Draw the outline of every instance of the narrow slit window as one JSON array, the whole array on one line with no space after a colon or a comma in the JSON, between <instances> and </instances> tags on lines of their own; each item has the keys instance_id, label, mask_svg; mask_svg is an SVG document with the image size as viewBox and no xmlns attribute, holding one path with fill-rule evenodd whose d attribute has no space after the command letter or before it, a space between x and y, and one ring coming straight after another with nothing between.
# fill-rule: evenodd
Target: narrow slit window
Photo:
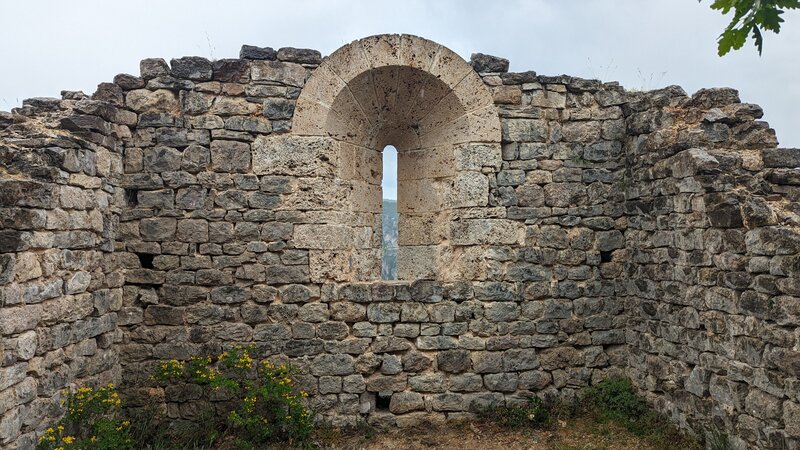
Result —
<instances>
[{"instance_id":1,"label":"narrow slit window","mask_svg":"<svg viewBox=\"0 0 800 450\"><path fill-rule=\"evenodd\" d=\"M397 149L390 145L385 147L383 151L382 202L382 255L381 276L382 280L397 280L398 230L397 195Z\"/></svg>"}]
</instances>

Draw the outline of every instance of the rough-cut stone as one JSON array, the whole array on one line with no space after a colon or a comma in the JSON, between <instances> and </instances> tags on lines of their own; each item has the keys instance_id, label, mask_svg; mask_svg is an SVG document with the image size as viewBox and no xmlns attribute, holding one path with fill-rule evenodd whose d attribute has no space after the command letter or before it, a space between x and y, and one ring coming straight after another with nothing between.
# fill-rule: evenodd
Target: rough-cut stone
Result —
<instances>
[{"instance_id":1,"label":"rough-cut stone","mask_svg":"<svg viewBox=\"0 0 800 450\"><path fill-rule=\"evenodd\" d=\"M277 52L277 60L303 64L319 64L322 59L321 54L319 51L311 49L302 49L290 47L279 48Z\"/></svg>"},{"instance_id":2,"label":"rough-cut stone","mask_svg":"<svg viewBox=\"0 0 800 450\"><path fill-rule=\"evenodd\" d=\"M475 71L480 72L488 72L501 73L508 72L509 66L509 61L507 59L480 53L473 53L470 58L470 62Z\"/></svg>"},{"instance_id":3,"label":"rough-cut stone","mask_svg":"<svg viewBox=\"0 0 800 450\"><path fill-rule=\"evenodd\" d=\"M61 99L30 98L12 113L0 113L0 348L0 448L32 448L39 431L58 418L58 392L73 385L125 382L136 406L153 400L177 420L197 420L202 409L225 407L226 399L189 384L154 388L146 375L161 361L199 356L251 342L268 360L295 366L294 380L323 418L351 426L361 414L370 422L397 425L462 418L489 407L518 404L533 392L571 396L609 376L624 374L652 404L666 406L681 426L726 433L735 448L795 448L800 440L800 352L797 348L800 259L798 150L780 148L758 105L741 104L734 89L702 90L690 98L677 86L650 92L627 92L617 84L529 72L509 73L507 60L476 54L470 64L439 45L407 34L367 37L326 57L313 50L243 47L239 59L180 58L143 60L140 77L122 74L90 96L65 90ZM399 280L380 281L385 219L382 213L382 153L387 143L398 147Z\"/></svg>"},{"instance_id":4,"label":"rough-cut stone","mask_svg":"<svg viewBox=\"0 0 800 450\"><path fill-rule=\"evenodd\" d=\"M251 160L250 145L241 142L221 140L212 140L210 150L210 157L213 170L219 172L245 172L249 169Z\"/></svg>"},{"instance_id":5,"label":"rough-cut stone","mask_svg":"<svg viewBox=\"0 0 800 450\"><path fill-rule=\"evenodd\" d=\"M260 47L248 45L242 45L239 56L241 59L264 60L275 60L277 56L277 52L273 48L269 47Z\"/></svg>"},{"instance_id":6,"label":"rough-cut stone","mask_svg":"<svg viewBox=\"0 0 800 450\"><path fill-rule=\"evenodd\" d=\"M170 71L171 75L179 78L185 78L193 80L202 81L212 80L212 65L210 61L201 57L182 57L184 58L172 59L170 63L171 67Z\"/></svg>"}]
</instances>

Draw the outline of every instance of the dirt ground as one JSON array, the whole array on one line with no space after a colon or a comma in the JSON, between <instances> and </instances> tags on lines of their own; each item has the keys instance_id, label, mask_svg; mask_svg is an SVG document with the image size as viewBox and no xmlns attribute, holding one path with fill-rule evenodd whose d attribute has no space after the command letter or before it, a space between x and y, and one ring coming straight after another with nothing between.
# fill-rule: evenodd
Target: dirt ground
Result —
<instances>
[{"instance_id":1,"label":"dirt ground","mask_svg":"<svg viewBox=\"0 0 800 450\"><path fill-rule=\"evenodd\" d=\"M611 423L600 424L589 419L582 418L560 423L557 430L551 431L529 430L509 430L490 423L477 422L435 428L431 427L377 431L357 435L331 437L320 443L323 448L336 449L357 449L370 450L385 449L408 450L439 449L482 450L540 449L557 450L643 449L654 450L658 449L625 430Z\"/></svg>"}]
</instances>

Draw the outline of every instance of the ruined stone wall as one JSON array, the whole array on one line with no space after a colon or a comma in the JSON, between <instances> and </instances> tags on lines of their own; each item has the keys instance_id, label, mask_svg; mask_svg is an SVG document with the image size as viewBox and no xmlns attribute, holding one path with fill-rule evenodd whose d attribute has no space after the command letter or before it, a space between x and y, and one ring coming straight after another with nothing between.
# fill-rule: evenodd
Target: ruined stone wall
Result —
<instances>
[{"instance_id":1,"label":"ruined stone wall","mask_svg":"<svg viewBox=\"0 0 800 450\"><path fill-rule=\"evenodd\" d=\"M736 445L789 446L796 444L798 313L797 151L779 149L757 106L740 104L733 90L702 91L690 99L678 88L630 94L614 83L509 72L506 60L475 54L470 65L444 47L421 38L392 35L357 40L324 59L313 50L243 47L240 58L211 61L196 57L142 60L140 76L120 75L101 85L91 101L69 92L63 101L36 101L16 112L31 119L0 131L0 143L16 158L4 164L3 184L40 176L29 167L30 155L51 155L38 164L59 176L41 182L58 193L39 206L3 190L3 267L3 292L2 442L25 447L45 416L28 413L63 386L120 377L134 408L152 400L165 405L171 418L191 420L224 406L182 384L156 389L149 377L159 361L215 353L235 344L255 344L261 356L293 364L316 412L337 424L352 424L364 416L372 423L404 425L466 417L482 407L520 401L532 394L557 393L564 396L614 373L623 373L678 422L703 432L715 427L734 436ZM390 143L399 149L400 281L380 281L381 150ZM50 390L49 377L15 350L33 328L47 367L69 367ZM21 287L52 280L79 285L38 296L24 316L11 295ZM47 132L73 144L40 141L31 123L44 123ZM43 272L36 281L18 267L38 261ZM63 245L87 248L78 265ZM42 399L22 392L37 385ZM18 326L17 317L38 317ZM62 309L63 301L81 305ZM65 150L17 150L22 147Z\"/></svg>"},{"instance_id":2,"label":"ruined stone wall","mask_svg":"<svg viewBox=\"0 0 800 450\"><path fill-rule=\"evenodd\" d=\"M33 448L43 426L62 415L62 390L73 383L105 384L120 380L120 366L116 344L120 340L116 313L122 305L123 274L115 264L113 232L119 211L115 195L121 169L121 147L117 138L125 133L125 127L113 125L136 118L100 101L90 100L81 94L65 93L65 99L30 99L12 115L4 112L0 117L0 350L0 448Z\"/></svg>"},{"instance_id":3,"label":"ruined stone wall","mask_svg":"<svg viewBox=\"0 0 800 450\"><path fill-rule=\"evenodd\" d=\"M624 107L630 139L626 147L630 180L626 192L629 221L626 237L626 275L629 295L627 336L630 347L629 368L635 382L662 409L685 427L725 430L733 447L795 448L800 436L800 391L797 378L800 373L800 330L797 326L800 301L800 203L800 150L778 148L773 130L758 120L763 113L757 105L739 103L738 93L732 89L702 90L689 98L680 88L673 88L633 96Z\"/></svg>"},{"instance_id":4,"label":"ruined stone wall","mask_svg":"<svg viewBox=\"0 0 800 450\"><path fill-rule=\"evenodd\" d=\"M412 152L450 152L447 157L413 156L437 165L433 171L418 163L414 168L435 173L423 192L425 201L440 202L450 210L446 219L427 217L428 228L416 228L412 219L400 222L401 256L408 250L416 277L400 282L379 281L379 211L365 206L363 191L382 163L361 142L361 134L345 132L352 123L337 123L342 141L326 135L304 135L289 121L296 97L317 68L318 54L288 51L276 61L247 59L211 63L200 59L143 62L142 81L125 91L126 106L140 115L126 150L123 182L129 204L120 220L118 237L127 274L124 306L119 319L126 338L120 348L127 385L144 387L157 361L215 352L235 343L255 343L264 356L285 358L298 369L302 387L310 392L316 410L337 423L353 423L365 413L371 422L408 424L459 416L486 406L521 400L534 391L575 389L606 376L608 368L625 364L622 287L616 279L622 267L613 254L624 245L622 196L611 188L622 179L624 123L620 107L602 96L619 97L619 87L525 74L484 76L501 108L495 142L447 143ZM189 419L214 406L174 386L163 394L173 416ZM421 178L400 176L399 191L412 193ZM432 248L447 256L447 267L438 273L427 267L442 257L428 252ZM437 230L447 237L447 245L435 247ZM390 141L400 148L401 165L407 140ZM465 75L480 79L462 60ZM275 104L290 112L275 115Z\"/></svg>"}]
</instances>

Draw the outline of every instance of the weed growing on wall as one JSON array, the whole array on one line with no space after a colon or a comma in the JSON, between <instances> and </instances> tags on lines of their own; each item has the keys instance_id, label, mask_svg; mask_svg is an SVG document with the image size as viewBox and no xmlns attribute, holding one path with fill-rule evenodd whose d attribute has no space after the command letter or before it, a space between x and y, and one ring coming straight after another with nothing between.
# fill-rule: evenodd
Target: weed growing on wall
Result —
<instances>
[{"instance_id":1,"label":"weed growing on wall","mask_svg":"<svg viewBox=\"0 0 800 450\"><path fill-rule=\"evenodd\" d=\"M135 448L130 431L130 422L121 418L121 408L122 402L119 395L112 384L105 387L95 388L86 386L78 388L76 392L68 395L65 402L66 412L64 418L51 427L47 428L45 432L39 439L37 450L95 449L110 450L126 450Z\"/></svg>"},{"instance_id":2,"label":"weed growing on wall","mask_svg":"<svg viewBox=\"0 0 800 450\"><path fill-rule=\"evenodd\" d=\"M664 416L651 408L642 397L637 394L629 380L622 378L609 378L581 391L578 398L584 413L592 415L599 421L613 421L634 434L643 438L658 448L701 448L696 440L684 434L679 430Z\"/></svg>"},{"instance_id":3,"label":"weed growing on wall","mask_svg":"<svg viewBox=\"0 0 800 450\"><path fill-rule=\"evenodd\" d=\"M309 412L301 401L308 394L295 388L291 375L292 367L285 365L275 365L266 360L256 361L251 356L255 351L253 347L236 347L215 357L194 357L187 361L172 360L161 363L154 376L157 381L164 382L184 381L201 385L208 391L224 391L234 400L235 406L227 417L228 432L240 447L249 448L271 443L280 442L299 447L311 447L311 434L313 430L313 422Z\"/></svg>"},{"instance_id":4,"label":"weed growing on wall","mask_svg":"<svg viewBox=\"0 0 800 450\"><path fill-rule=\"evenodd\" d=\"M529 397L526 403L521 405L514 405L489 408L479 412L479 417L484 420L490 420L506 428L517 429L529 427L536 428L542 428L550 425L551 421L551 417L550 410L543 400L537 397Z\"/></svg>"}]
</instances>

